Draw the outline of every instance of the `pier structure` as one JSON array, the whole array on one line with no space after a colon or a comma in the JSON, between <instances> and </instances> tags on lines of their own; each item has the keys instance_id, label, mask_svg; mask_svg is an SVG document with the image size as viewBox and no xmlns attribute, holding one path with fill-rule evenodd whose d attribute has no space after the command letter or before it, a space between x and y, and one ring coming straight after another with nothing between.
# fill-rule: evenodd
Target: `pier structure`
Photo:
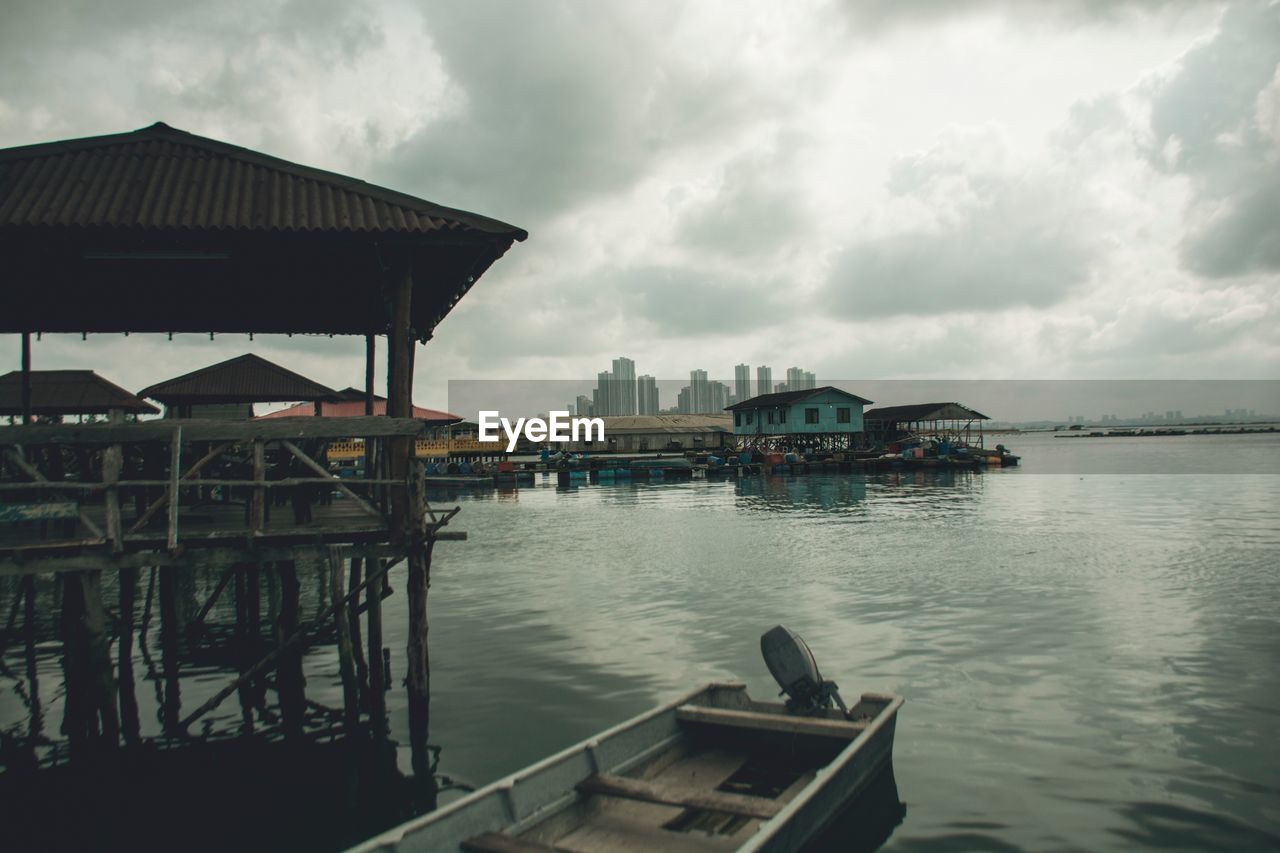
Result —
<instances>
[{"instance_id":1,"label":"pier structure","mask_svg":"<svg viewBox=\"0 0 1280 853\"><path fill-rule=\"evenodd\" d=\"M868 438L873 442L884 445L905 440L927 439L980 448L984 446L983 422L990 419L986 415L956 402L927 403L882 407L866 411L864 417Z\"/></svg>"},{"instance_id":2,"label":"pier structure","mask_svg":"<svg viewBox=\"0 0 1280 853\"><path fill-rule=\"evenodd\" d=\"M403 564L409 617L406 674L414 772L430 776L427 599L432 550L457 510L439 511L428 505L413 446L427 426L412 417L411 398L416 350L484 272L527 232L501 222L157 124L134 132L0 150L0 332L22 336L18 425L0 426L0 574L25 578L9 622L32 618L36 574L60 579L67 670L66 730L73 750L107 748L137 740L136 702L131 701L133 615L140 571L158 574L161 628L173 625L174 579L200 566L216 567L222 577L195 619L201 620L224 589L253 590L261 573L270 573L280 595L274 647L199 707L185 711L166 703L165 733L180 737L217 704L274 671L285 735L300 733L307 703L301 679L301 648L331 620L338 640L346 726L386 734L381 604L387 573ZM352 419L315 416L249 420L190 418L128 421L122 407L109 407L106 423L38 423L31 345L42 333L117 334L157 333L362 335L365 339L365 414ZM296 564L302 559L326 561L331 579L330 603L312 625L301 624ZM360 480L335 478L318 460L315 448L352 435L362 439L369 464ZM282 488L334 495L313 511L272 512L270 496ZM386 415L373 416L373 377L378 336L386 337ZM119 574L118 615L102 597L102 573ZM237 604L237 629L258 620L253 594ZM118 663L110 660L112 622L119 633ZM363 595L365 643L357 607Z\"/></svg>"}]
</instances>

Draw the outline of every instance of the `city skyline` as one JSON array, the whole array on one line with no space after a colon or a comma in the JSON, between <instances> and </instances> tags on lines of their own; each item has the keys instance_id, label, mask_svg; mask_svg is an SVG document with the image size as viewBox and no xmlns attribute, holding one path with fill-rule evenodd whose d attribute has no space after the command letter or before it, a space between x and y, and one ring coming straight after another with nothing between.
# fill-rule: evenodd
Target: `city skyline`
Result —
<instances>
[{"instance_id":1,"label":"city skyline","mask_svg":"<svg viewBox=\"0 0 1280 853\"><path fill-rule=\"evenodd\" d=\"M648 373L636 378L636 361L628 357L620 356L611 361L611 369L597 373L596 385L590 396L579 394L567 408L571 413L581 416L600 416L653 415L665 412L687 414L720 412L734 403L765 394L817 388L816 373L795 366L786 369L787 382L773 385L771 365L756 366L756 385L753 393L751 378L752 366L745 363L735 365L733 383L711 378L706 368L693 368L689 374L689 383L676 393L674 402L669 406L662 405L657 379Z\"/></svg>"}]
</instances>

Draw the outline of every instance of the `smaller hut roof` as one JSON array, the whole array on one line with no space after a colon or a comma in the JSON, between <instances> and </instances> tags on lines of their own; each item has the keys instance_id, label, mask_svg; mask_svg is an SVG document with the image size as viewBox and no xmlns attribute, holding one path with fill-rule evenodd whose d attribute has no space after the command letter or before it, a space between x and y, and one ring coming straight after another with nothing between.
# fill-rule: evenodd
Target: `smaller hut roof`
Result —
<instances>
[{"instance_id":1,"label":"smaller hut roof","mask_svg":"<svg viewBox=\"0 0 1280 853\"><path fill-rule=\"evenodd\" d=\"M989 420L988 416L953 401L945 403L927 403L885 407L868 410L864 414L864 420L898 423L951 420Z\"/></svg>"},{"instance_id":2,"label":"smaller hut roof","mask_svg":"<svg viewBox=\"0 0 1280 853\"><path fill-rule=\"evenodd\" d=\"M746 400L727 407L726 411L731 411L772 407L797 403L822 393L833 392L843 395L858 403L865 405L874 402L833 386L822 386L818 388L773 393L761 395Z\"/></svg>"},{"instance_id":3,"label":"smaller hut roof","mask_svg":"<svg viewBox=\"0 0 1280 853\"><path fill-rule=\"evenodd\" d=\"M364 392L354 388L346 388L336 394L337 400L320 402L320 415L326 417L365 417ZM443 411L421 407L414 405L412 418L434 425L445 425L463 422L462 417ZM314 406L310 404L301 404L263 415L262 418L273 418L307 416L314 416ZM386 414L387 401L385 397L374 395L373 415L378 416Z\"/></svg>"},{"instance_id":4,"label":"smaller hut roof","mask_svg":"<svg viewBox=\"0 0 1280 853\"><path fill-rule=\"evenodd\" d=\"M246 354L148 387L139 392L139 396L158 400L168 406L232 403L254 403L331 400L339 398L338 392L253 354Z\"/></svg>"},{"instance_id":5,"label":"smaller hut roof","mask_svg":"<svg viewBox=\"0 0 1280 853\"><path fill-rule=\"evenodd\" d=\"M112 410L141 414L159 414L158 409L98 375L93 370L45 370L30 372L32 414L40 415L108 414ZM20 370L0 376L0 415L22 415L22 382Z\"/></svg>"}]
</instances>

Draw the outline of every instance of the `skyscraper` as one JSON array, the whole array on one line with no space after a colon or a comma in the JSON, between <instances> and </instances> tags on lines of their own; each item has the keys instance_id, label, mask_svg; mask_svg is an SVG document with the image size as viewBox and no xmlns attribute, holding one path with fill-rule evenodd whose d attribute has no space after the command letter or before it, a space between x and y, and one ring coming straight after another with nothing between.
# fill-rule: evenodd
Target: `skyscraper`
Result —
<instances>
[{"instance_id":1,"label":"skyscraper","mask_svg":"<svg viewBox=\"0 0 1280 853\"><path fill-rule=\"evenodd\" d=\"M598 373L598 383L593 392L593 411L595 416L608 416L614 414L610 407L610 396L613 376L610 371Z\"/></svg>"},{"instance_id":2,"label":"skyscraper","mask_svg":"<svg viewBox=\"0 0 1280 853\"><path fill-rule=\"evenodd\" d=\"M654 415L658 414L660 407L659 403L658 390L655 377L648 375L643 375L638 378L637 385L637 415Z\"/></svg>"},{"instance_id":3,"label":"skyscraper","mask_svg":"<svg viewBox=\"0 0 1280 853\"><path fill-rule=\"evenodd\" d=\"M612 361L613 389L611 393L611 404L616 401L611 414L618 415L635 415L637 411L637 389L635 367L635 361L625 357L619 357Z\"/></svg>"},{"instance_id":4,"label":"skyscraper","mask_svg":"<svg viewBox=\"0 0 1280 853\"><path fill-rule=\"evenodd\" d=\"M592 416L594 415L592 398L585 395L578 395L576 399L576 415L582 417Z\"/></svg>"},{"instance_id":5,"label":"skyscraper","mask_svg":"<svg viewBox=\"0 0 1280 853\"><path fill-rule=\"evenodd\" d=\"M735 378L734 393L738 402L748 400L751 396L750 366L744 363L735 366Z\"/></svg>"},{"instance_id":6,"label":"skyscraper","mask_svg":"<svg viewBox=\"0 0 1280 853\"><path fill-rule=\"evenodd\" d=\"M814 373L802 369L798 367L793 367L787 369L787 390L791 391L802 390L811 390L816 388L816 377Z\"/></svg>"},{"instance_id":7,"label":"skyscraper","mask_svg":"<svg viewBox=\"0 0 1280 853\"><path fill-rule=\"evenodd\" d=\"M773 390L772 371L770 366L759 366L757 369L757 393L761 395L771 393Z\"/></svg>"},{"instance_id":8,"label":"skyscraper","mask_svg":"<svg viewBox=\"0 0 1280 853\"><path fill-rule=\"evenodd\" d=\"M691 413L701 413L709 410L710 400L710 391L706 370L697 369L690 372L690 397L689 401Z\"/></svg>"}]
</instances>

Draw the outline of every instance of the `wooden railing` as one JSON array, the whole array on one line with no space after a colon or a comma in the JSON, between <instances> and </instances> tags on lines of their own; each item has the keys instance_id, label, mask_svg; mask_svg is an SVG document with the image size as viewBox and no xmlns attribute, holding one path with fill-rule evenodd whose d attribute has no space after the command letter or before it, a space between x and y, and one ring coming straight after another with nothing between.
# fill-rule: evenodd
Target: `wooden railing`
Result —
<instances>
[{"instance_id":1,"label":"wooden railing","mask_svg":"<svg viewBox=\"0 0 1280 853\"><path fill-rule=\"evenodd\" d=\"M436 522L440 521L421 496L420 466L410 465L406 478L387 477L391 452L423 433L422 423L411 419L302 417L247 421L157 420L127 424L49 425L0 427L0 556L19 560L27 556L91 551L119 555L129 552L163 550L173 554L187 547L237 546L384 542L400 538L392 528L392 507L399 492ZM352 434L361 436L361 449L371 451L364 478L333 476L325 463L325 450L331 443L349 441ZM294 512L293 520L270 519L271 499L286 489ZM412 518L405 525L428 524L423 518ZM156 529L164 518L163 535Z\"/></svg>"}]
</instances>

